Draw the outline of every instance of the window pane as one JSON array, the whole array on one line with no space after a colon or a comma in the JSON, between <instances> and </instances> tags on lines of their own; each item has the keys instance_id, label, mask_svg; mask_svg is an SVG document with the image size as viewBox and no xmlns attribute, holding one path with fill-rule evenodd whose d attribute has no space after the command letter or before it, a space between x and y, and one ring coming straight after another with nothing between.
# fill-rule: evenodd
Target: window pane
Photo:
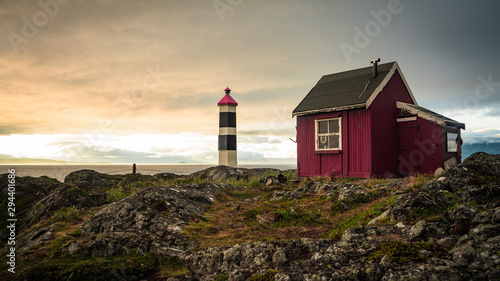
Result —
<instances>
[{"instance_id":1,"label":"window pane","mask_svg":"<svg viewBox=\"0 0 500 281\"><path fill-rule=\"evenodd\" d=\"M319 121L318 124L318 132L321 134L328 133L328 121Z\"/></svg>"},{"instance_id":2,"label":"window pane","mask_svg":"<svg viewBox=\"0 0 500 281\"><path fill-rule=\"evenodd\" d=\"M320 143L318 145L319 149L327 149L328 147L328 136L319 136L318 142Z\"/></svg>"},{"instance_id":3,"label":"window pane","mask_svg":"<svg viewBox=\"0 0 500 281\"><path fill-rule=\"evenodd\" d=\"M447 133L447 152L456 152L458 151L458 147L457 142L458 134L452 133Z\"/></svg>"},{"instance_id":4,"label":"window pane","mask_svg":"<svg viewBox=\"0 0 500 281\"><path fill-rule=\"evenodd\" d=\"M333 119L335 120L330 120L329 123L329 127L330 133L338 133L339 131L339 119Z\"/></svg>"},{"instance_id":5,"label":"window pane","mask_svg":"<svg viewBox=\"0 0 500 281\"><path fill-rule=\"evenodd\" d=\"M339 147L339 137L341 136L337 135L332 135L328 138L330 139L329 147L333 149L338 149Z\"/></svg>"}]
</instances>

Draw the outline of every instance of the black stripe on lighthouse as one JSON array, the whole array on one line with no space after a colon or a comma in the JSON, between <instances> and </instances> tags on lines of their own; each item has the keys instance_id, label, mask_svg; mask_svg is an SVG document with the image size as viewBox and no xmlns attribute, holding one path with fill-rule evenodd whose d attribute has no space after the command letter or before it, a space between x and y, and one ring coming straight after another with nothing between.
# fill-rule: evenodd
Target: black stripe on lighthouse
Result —
<instances>
[{"instance_id":1,"label":"black stripe on lighthouse","mask_svg":"<svg viewBox=\"0 0 500 281\"><path fill-rule=\"evenodd\" d=\"M220 112L219 127L230 127L235 128L236 126L236 113L234 112Z\"/></svg>"},{"instance_id":2,"label":"black stripe on lighthouse","mask_svg":"<svg viewBox=\"0 0 500 281\"><path fill-rule=\"evenodd\" d=\"M237 150L236 147L237 142L236 141L236 135L219 135L219 145L218 150Z\"/></svg>"}]
</instances>

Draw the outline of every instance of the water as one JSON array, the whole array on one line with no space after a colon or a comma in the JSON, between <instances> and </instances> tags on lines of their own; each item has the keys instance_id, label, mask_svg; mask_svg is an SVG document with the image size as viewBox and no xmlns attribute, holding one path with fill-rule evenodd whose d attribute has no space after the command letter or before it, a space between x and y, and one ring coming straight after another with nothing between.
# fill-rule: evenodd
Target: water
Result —
<instances>
[{"instance_id":1,"label":"water","mask_svg":"<svg viewBox=\"0 0 500 281\"><path fill-rule=\"evenodd\" d=\"M56 179L63 182L65 177L71 172L86 169L93 170L101 173L110 174L121 174L132 173L132 165L119 164L111 165L91 165L68 164L64 165L0 165L0 174L8 173L8 169L15 168L17 177L28 176L36 177L45 176ZM181 175L185 175L214 166L209 164L165 164L161 165L155 164L137 164L137 171L142 174L147 175L154 175L154 174L167 172ZM296 165L290 164L254 164L250 165L240 165L237 167L246 168L276 168L281 170L290 169L296 169Z\"/></svg>"}]
</instances>

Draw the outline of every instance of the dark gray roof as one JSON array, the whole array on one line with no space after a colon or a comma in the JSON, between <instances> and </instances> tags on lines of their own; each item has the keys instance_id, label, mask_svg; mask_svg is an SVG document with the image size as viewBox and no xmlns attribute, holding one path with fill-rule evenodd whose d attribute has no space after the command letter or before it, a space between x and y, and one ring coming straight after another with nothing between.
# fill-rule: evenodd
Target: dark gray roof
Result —
<instances>
[{"instance_id":1,"label":"dark gray roof","mask_svg":"<svg viewBox=\"0 0 500 281\"><path fill-rule=\"evenodd\" d=\"M427 120L442 126L449 126L458 127L465 130L465 124L451 119L432 111L420 106L401 102L397 102L396 106L404 111L411 114L415 114L420 117Z\"/></svg>"},{"instance_id":2,"label":"dark gray roof","mask_svg":"<svg viewBox=\"0 0 500 281\"><path fill-rule=\"evenodd\" d=\"M293 116L298 115L311 114L323 111L333 111L352 108L366 107L367 103L372 95L379 92L374 91L380 86L388 81L387 76L391 76L398 67L396 61L378 65L378 76L373 78L373 70L372 66L323 76L293 111Z\"/></svg>"}]
</instances>

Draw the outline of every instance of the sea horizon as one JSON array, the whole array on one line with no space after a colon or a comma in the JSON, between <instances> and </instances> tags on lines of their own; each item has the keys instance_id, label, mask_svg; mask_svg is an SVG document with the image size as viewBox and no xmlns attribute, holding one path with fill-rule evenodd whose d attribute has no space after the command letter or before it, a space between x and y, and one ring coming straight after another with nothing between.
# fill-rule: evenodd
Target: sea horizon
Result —
<instances>
[{"instance_id":1,"label":"sea horizon","mask_svg":"<svg viewBox=\"0 0 500 281\"><path fill-rule=\"evenodd\" d=\"M15 173L17 177L22 177L26 176L37 177L46 176L50 178L54 178L62 182L67 175L72 172L85 169L90 170L94 170L100 173L109 174L125 174L132 173L132 164L121 164L87 163L81 164L77 163L65 164L24 164L0 164L0 174L8 173L8 169L15 169ZM192 173L198 171L219 165L217 164L195 163L150 164L144 164L136 163L137 172L144 175L152 175L160 173L172 173L182 175L187 175ZM292 169L296 169L296 164L275 164L264 163L260 164L241 164L237 166L240 168L264 168L284 170Z\"/></svg>"}]
</instances>

